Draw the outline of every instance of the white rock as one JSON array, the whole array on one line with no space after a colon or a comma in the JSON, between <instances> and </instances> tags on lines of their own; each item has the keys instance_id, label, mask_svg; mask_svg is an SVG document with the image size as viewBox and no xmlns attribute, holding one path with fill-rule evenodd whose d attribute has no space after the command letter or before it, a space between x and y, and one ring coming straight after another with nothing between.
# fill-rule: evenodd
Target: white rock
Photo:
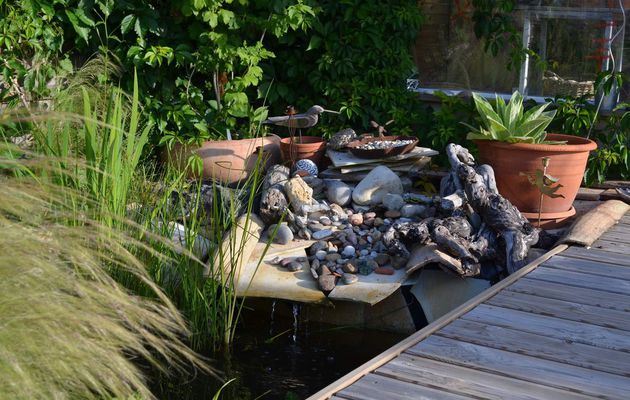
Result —
<instances>
[{"instance_id":1,"label":"white rock","mask_svg":"<svg viewBox=\"0 0 630 400\"><path fill-rule=\"evenodd\" d=\"M405 205L405 201L401 195L397 194L387 193L383 198L382 203L384 207L388 210L393 211L397 211L401 209Z\"/></svg>"},{"instance_id":2,"label":"white rock","mask_svg":"<svg viewBox=\"0 0 630 400\"><path fill-rule=\"evenodd\" d=\"M353 189L341 181L332 180L327 182L327 197L330 202L342 206L344 206L351 202Z\"/></svg>"},{"instance_id":3,"label":"white rock","mask_svg":"<svg viewBox=\"0 0 630 400\"><path fill-rule=\"evenodd\" d=\"M375 205L381 203L385 195L389 193L394 194L403 194L403 188L400 178L395 173L385 166L378 166L371 171L363 180L361 180L352 193L352 200L359 205Z\"/></svg>"}]
</instances>

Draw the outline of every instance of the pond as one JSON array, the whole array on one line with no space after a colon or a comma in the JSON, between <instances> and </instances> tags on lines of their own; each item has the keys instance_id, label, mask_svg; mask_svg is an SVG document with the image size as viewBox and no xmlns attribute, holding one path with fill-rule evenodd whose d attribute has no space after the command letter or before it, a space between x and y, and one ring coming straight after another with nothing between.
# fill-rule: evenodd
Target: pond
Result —
<instances>
[{"instance_id":1,"label":"pond","mask_svg":"<svg viewBox=\"0 0 630 400\"><path fill-rule=\"evenodd\" d=\"M316 308L306 308L294 303L276 301L263 308L256 304L256 310L249 309L244 312L232 352L229 356L205 355L214 358L216 367L220 369L228 379L237 378L221 392L222 400L291 400L304 399L403 339L406 335L380 331L359 329L349 326L334 326L313 321L309 317L309 313L318 312ZM220 384L212 377L198 375L187 380L172 380L154 385L154 391L159 399L212 399Z\"/></svg>"}]
</instances>

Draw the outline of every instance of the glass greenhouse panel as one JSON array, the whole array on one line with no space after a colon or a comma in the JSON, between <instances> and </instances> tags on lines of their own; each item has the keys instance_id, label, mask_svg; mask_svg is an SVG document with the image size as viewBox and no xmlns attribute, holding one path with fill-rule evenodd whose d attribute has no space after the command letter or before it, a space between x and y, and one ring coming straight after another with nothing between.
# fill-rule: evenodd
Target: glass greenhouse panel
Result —
<instances>
[{"instance_id":1,"label":"glass greenhouse panel","mask_svg":"<svg viewBox=\"0 0 630 400\"><path fill-rule=\"evenodd\" d=\"M427 18L426 24L419 36L414 53L418 70L417 88L442 90L451 89L470 90L492 93L510 93L518 88L529 96L540 97L571 96L595 96L594 83L600 71L620 71L630 74L630 69L626 61L630 55L630 35L624 18L630 8L630 0L616 0L564 1L558 0L518 1L514 10L509 15L512 20L511 26L518 35L523 47L534 52L523 60L515 60L509 45L498 49L495 56L487 49L487 42L477 37L475 32L485 28L472 18L475 8L470 0L426 0L422 6ZM620 89L622 101L630 99L628 86Z\"/></svg>"}]
</instances>

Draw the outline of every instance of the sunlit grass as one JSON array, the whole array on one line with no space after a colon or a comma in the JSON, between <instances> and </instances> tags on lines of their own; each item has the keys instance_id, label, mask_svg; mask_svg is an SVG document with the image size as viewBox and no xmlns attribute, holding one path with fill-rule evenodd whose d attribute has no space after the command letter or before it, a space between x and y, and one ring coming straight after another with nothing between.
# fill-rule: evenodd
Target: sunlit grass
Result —
<instances>
[{"instance_id":1,"label":"sunlit grass","mask_svg":"<svg viewBox=\"0 0 630 400\"><path fill-rule=\"evenodd\" d=\"M128 250L131 245L143 246L126 234L77 211L75 204L89 200L71 189L27 177L21 179L5 175L0 177L0 230L0 347L0 392L5 399L100 399L115 396L122 398L135 394L147 399L152 397L139 366L140 360L164 371L201 363L185 343L187 332L186 325L176 309L147 274L143 264ZM135 296L113 279L110 273L112 267L123 269L134 276L152 293L153 299ZM24 162L3 159L3 172ZM31 160L29 168L33 169L38 160ZM38 169L46 169L46 165L38 165Z\"/></svg>"}]
</instances>

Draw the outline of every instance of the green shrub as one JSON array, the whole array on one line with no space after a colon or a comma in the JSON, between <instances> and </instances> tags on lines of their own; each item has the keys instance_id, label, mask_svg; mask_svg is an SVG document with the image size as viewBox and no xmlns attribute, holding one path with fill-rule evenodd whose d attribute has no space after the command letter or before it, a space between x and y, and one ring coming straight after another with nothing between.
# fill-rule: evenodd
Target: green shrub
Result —
<instances>
[{"instance_id":1,"label":"green shrub","mask_svg":"<svg viewBox=\"0 0 630 400\"><path fill-rule=\"evenodd\" d=\"M342 111L342 117L326 117L315 131L327 135L341 128L351 126L361 133L368 129L370 120L375 120L383 124L390 119L394 119L390 132L401 134L418 134L417 127L426 118L417 95L406 90L406 79L412 75L415 69L411 51L423 20L417 1L408 0L380 1L347 0L343 1L318 1L312 3L320 10L309 34L291 33L280 38L270 47L277 57L264 62L266 80L259 89L259 97L267 96L274 114L282 113L286 105L293 104L303 111L315 104Z\"/></svg>"}]
</instances>

